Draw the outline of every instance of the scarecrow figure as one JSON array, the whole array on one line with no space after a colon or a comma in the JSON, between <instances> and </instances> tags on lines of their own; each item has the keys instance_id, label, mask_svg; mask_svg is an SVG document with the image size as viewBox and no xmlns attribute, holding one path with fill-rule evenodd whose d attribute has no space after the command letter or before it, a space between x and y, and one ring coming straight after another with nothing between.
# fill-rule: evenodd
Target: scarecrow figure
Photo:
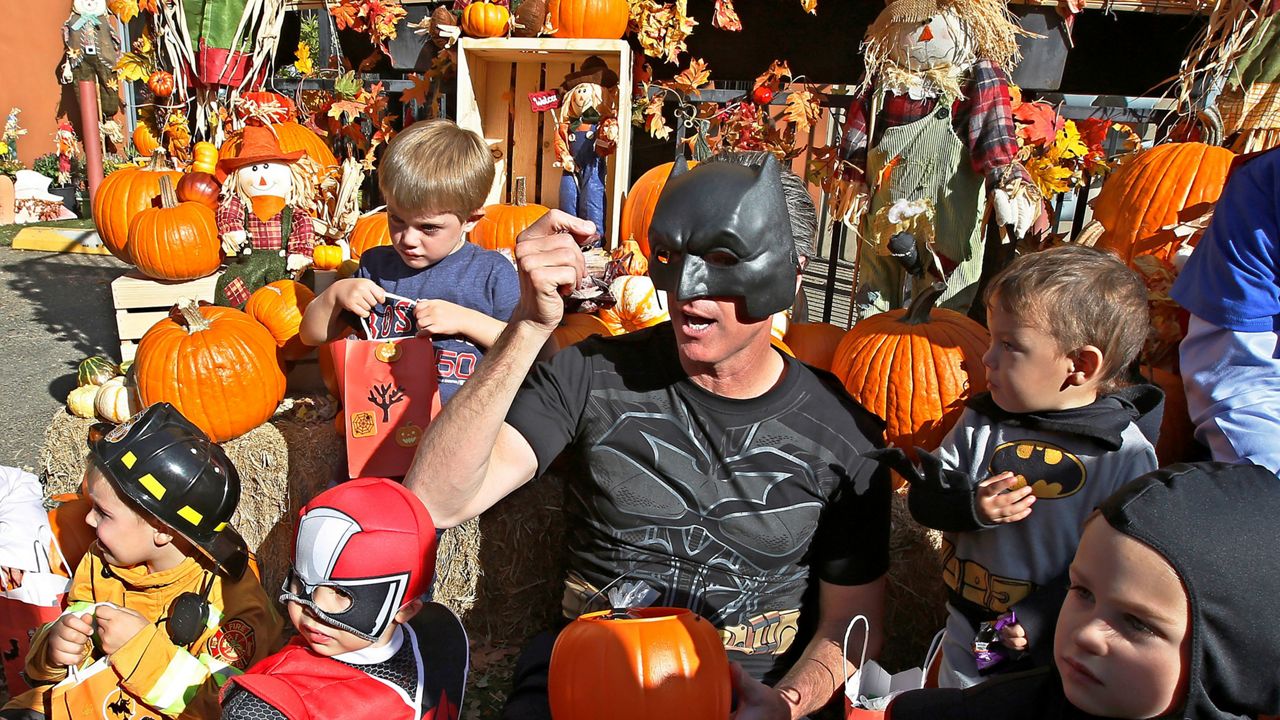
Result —
<instances>
[{"instance_id":1,"label":"scarecrow figure","mask_svg":"<svg viewBox=\"0 0 1280 720\"><path fill-rule=\"evenodd\" d=\"M315 234L312 214L300 203L306 182L295 173L303 151L283 153L272 129L259 124L249 124L244 128L239 155L219 160L218 168L227 173L222 201L216 213L217 225L228 260L228 270L218 279L215 302L220 305L241 308L253 291L271 282L293 276L311 264Z\"/></svg>"},{"instance_id":2,"label":"scarecrow figure","mask_svg":"<svg viewBox=\"0 0 1280 720\"><path fill-rule=\"evenodd\" d=\"M1006 72L1020 57L1015 37L1021 32L1002 0L892 0L868 31L864 44L867 73L844 129L841 151L843 169L837 202L859 238L846 249L846 259L857 262L855 301L862 315L905 306L913 295L940 279L947 285L940 305L966 313L976 294L984 256L983 222L990 192L996 222L1015 239L1025 236L1042 212L1042 198L1017 158L1018 147L1011 112L1010 82ZM910 225L931 224L924 232L904 232L904 208L912 208Z\"/></svg>"},{"instance_id":3,"label":"scarecrow figure","mask_svg":"<svg viewBox=\"0 0 1280 720\"><path fill-rule=\"evenodd\" d=\"M68 85L73 82L96 80L98 85L99 109L104 119L113 117L120 109L115 69L119 57L120 41L111 26L105 0L73 0L73 11L63 26L65 58L61 66L61 82Z\"/></svg>"},{"instance_id":4,"label":"scarecrow figure","mask_svg":"<svg viewBox=\"0 0 1280 720\"><path fill-rule=\"evenodd\" d=\"M560 187L559 206L561 210L593 222L601 236L604 230L606 187L606 158L615 152L618 133L617 109L618 77L598 56L589 56L578 70L566 76L561 86L562 100L554 147L558 162L563 171Z\"/></svg>"}]
</instances>

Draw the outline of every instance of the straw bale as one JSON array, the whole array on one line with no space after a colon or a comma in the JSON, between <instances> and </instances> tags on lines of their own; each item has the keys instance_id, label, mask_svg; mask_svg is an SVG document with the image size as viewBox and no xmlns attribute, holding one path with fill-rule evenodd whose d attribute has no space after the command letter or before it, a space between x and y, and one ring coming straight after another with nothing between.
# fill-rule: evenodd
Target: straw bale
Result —
<instances>
[{"instance_id":1,"label":"straw bale","mask_svg":"<svg viewBox=\"0 0 1280 720\"><path fill-rule=\"evenodd\" d=\"M941 533L921 526L909 514L906 494L894 493L892 500L890 547L891 566L888 576L885 625L888 633L880 660L885 667L896 671L921 664L933 635L944 626L946 596L941 577Z\"/></svg>"}]
</instances>

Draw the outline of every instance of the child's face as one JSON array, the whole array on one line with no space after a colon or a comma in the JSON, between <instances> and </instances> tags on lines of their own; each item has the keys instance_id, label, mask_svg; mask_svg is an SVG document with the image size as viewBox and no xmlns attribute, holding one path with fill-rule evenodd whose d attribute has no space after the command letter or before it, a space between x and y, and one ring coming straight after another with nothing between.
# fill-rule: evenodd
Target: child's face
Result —
<instances>
[{"instance_id":1,"label":"child's face","mask_svg":"<svg viewBox=\"0 0 1280 720\"><path fill-rule=\"evenodd\" d=\"M479 219L479 215L463 223L452 213L410 212L389 202L387 207L389 231L394 249L405 264L412 269L422 269L438 262L459 248L463 240L463 235L471 230Z\"/></svg>"},{"instance_id":2,"label":"child's face","mask_svg":"<svg viewBox=\"0 0 1280 720\"><path fill-rule=\"evenodd\" d=\"M91 466L86 472L85 480L93 506L85 520L94 529L107 562L118 567L128 567L154 562L163 543L157 544L157 530L141 515L120 498L112 485L97 467Z\"/></svg>"},{"instance_id":3,"label":"child's face","mask_svg":"<svg viewBox=\"0 0 1280 720\"><path fill-rule=\"evenodd\" d=\"M326 658L374 646L382 646L389 641L399 625L409 620L421 607L421 601L415 600L403 607L376 642L372 642L350 632L339 629L324 622L306 607L298 602L286 603L290 620L301 637L315 653ZM340 613L350 609L351 599L338 588L323 585L315 588L311 595L311 601L328 613ZM290 587L292 592L303 592L302 587Z\"/></svg>"},{"instance_id":4,"label":"child's face","mask_svg":"<svg viewBox=\"0 0 1280 720\"><path fill-rule=\"evenodd\" d=\"M1054 639L1054 656L1067 698L1080 709L1095 715L1139 720L1165 714L1178 709L1185 700L1190 639L1188 599L1174 568L1149 546L1112 528L1102 517L1096 517L1088 523L1070 569L1072 587L1059 616Z\"/></svg>"},{"instance_id":5,"label":"child's face","mask_svg":"<svg viewBox=\"0 0 1280 720\"><path fill-rule=\"evenodd\" d=\"M987 308L988 327L992 343L982 359L987 371L988 389L997 405L1008 412L1019 413L1064 409L1088 404L1093 398L1081 398L1078 386L1070 385L1067 380L1074 367L1073 360L1060 351L1055 340L1044 330L1005 310L994 296Z\"/></svg>"}]
</instances>

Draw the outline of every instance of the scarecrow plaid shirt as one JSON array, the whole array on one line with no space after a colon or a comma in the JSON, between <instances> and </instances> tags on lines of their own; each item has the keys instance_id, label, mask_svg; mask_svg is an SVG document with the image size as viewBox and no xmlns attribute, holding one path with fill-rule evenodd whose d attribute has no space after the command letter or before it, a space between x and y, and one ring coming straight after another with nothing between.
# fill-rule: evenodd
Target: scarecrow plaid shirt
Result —
<instances>
[{"instance_id":1,"label":"scarecrow plaid shirt","mask_svg":"<svg viewBox=\"0 0 1280 720\"><path fill-rule=\"evenodd\" d=\"M1005 168L1016 161L1018 147L1012 115L1008 76L1000 67L987 60L979 60L970 68L970 93L954 102L950 112L955 133L970 150L970 161L974 171L984 176L993 187L1000 186ZM844 127L840 157L853 165L844 165L845 178L851 180L862 180L867 158L869 95L853 103ZM921 119L936 110L938 98L914 99L908 96L889 93L876 127L877 141L885 128L905 125ZM1030 183L1030 178L1018 164L1014 171Z\"/></svg>"},{"instance_id":2,"label":"scarecrow plaid shirt","mask_svg":"<svg viewBox=\"0 0 1280 720\"><path fill-rule=\"evenodd\" d=\"M216 222L220 233L239 230L247 230L253 250L280 251L279 237L282 227L283 211L264 222L251 212L246 216L245 205L238 195L233 194L230 198L219 206L216 215ZM311 214L305 210L294 207L292 225L287 247L287 254L299 254L311 258L315 241L315 232Z\"/></svg>"}]
</instances>

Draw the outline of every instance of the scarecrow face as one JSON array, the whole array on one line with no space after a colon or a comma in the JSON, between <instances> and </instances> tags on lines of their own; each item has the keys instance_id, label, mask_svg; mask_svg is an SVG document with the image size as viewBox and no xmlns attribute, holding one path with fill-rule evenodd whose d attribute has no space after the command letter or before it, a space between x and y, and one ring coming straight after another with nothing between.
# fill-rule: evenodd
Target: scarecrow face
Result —
<instances>
[{"instance_id":1,"label":"scarecrow face","mask_svg":"<svg viewBox=\"0 0 1280 720\"><path fill-rule=\"evenodd\" d=\"M259 162L239 169L236 174L237 187L247 197L269 196L274 197L288 197L292 182L291 170L288 164L277 162Z\"/></svg>"},{"instance_id":2,"label":"scarecrow face","mask_svg":"<svg viewBox=\"0 0 1280 720\"><path fill-rule=\"evenodd\" d=\"M590 83L583 83L574 87L567 92L564 99L564 105L568 115L578 115L590 108L597 108L603 105L604 97L604 91L601 85Z\"/></svg>"},{"instance_id":3,"label":"scarecrow face","mask_svg":"<svg viewBox=\"0 0 1280 720\"><path fill-rule=\"evenodd\" d=\"M106 5L106 0L74 0L73 6L73 10L80 15L94 15L96 16L105 15L107 10Z\"/></svg>"},{"instance_id":4,"label":"scarecrow face","mask_svg":"<svg viewBox=\"0 0 1280 720\"><path fill-rule=\"evenodd\" d=\"M895 22L891 29L895 42L891 43L890 57L895 63L908 70L917 72L947 65L953 65L963 69L974 61L976 52L963 20L952 10L942 10L925 22Z\"/></svg>"}]
</instances>

